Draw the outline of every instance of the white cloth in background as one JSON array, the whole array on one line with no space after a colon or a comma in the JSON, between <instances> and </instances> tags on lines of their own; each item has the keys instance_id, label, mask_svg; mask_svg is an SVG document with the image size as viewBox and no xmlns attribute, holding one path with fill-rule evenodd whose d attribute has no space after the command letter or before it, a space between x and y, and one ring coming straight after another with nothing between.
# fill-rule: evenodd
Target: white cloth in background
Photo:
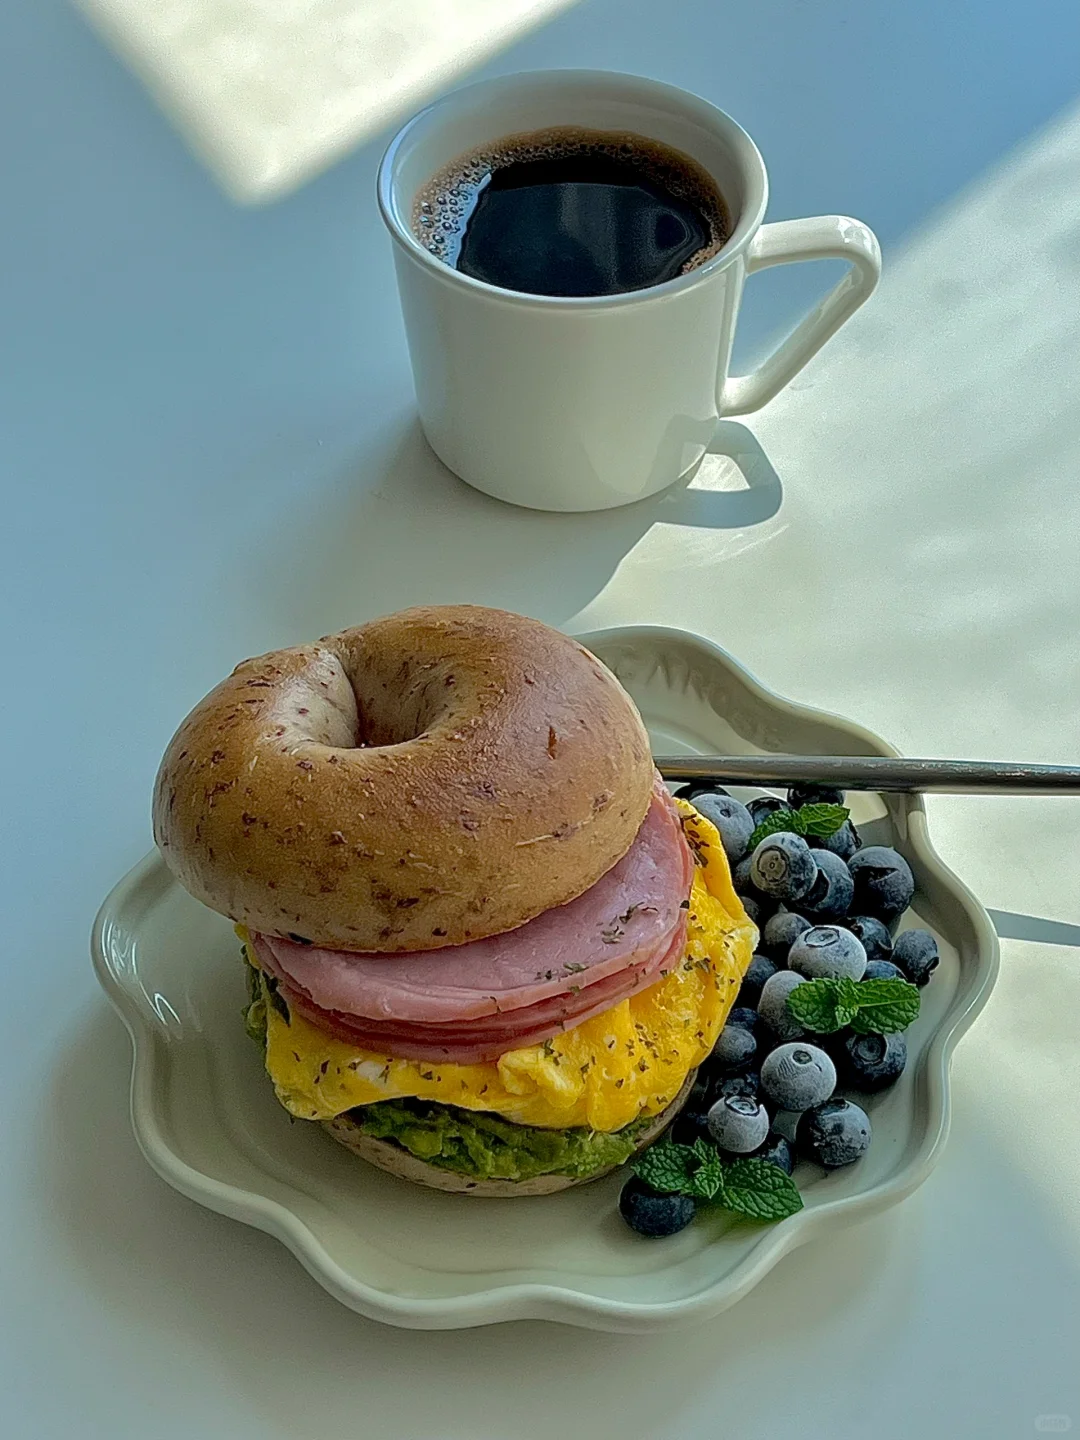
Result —
<instances>
[{"instance_id":1,"label":"white cloth in background","mask_svg":"<svg viewBox=\"0 0 1080 1440\"><path fill-rule=\"evenodd\" d=\"M253 203L281 196L396 118L402 118L439 90L544 19L569 6L574 0L77 0L87 15L139 74L234 199Z\"/></svg>"}]
</instances>

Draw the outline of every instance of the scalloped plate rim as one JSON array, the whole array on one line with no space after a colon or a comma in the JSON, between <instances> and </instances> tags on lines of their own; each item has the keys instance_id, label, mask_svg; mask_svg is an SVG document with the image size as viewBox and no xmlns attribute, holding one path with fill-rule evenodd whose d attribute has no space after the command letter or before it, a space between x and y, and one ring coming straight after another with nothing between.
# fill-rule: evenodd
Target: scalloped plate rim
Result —
<instances>
[{"instance_id":1,"label":"scalloped plate rim","mask_svg":"<svg viewBox=\"0 0 1080 1440\"><path fill-rule=\"evenodd\" d=\"M998 937L981 903L939 857L930 842L922 799L903 796L909 824L908 843L922 866L933 872L965 911L977 938L979 970L960 1008L929 1039L925 1052L931 1119L924 1142L906 1166L889 1180L802 1212L762 1231L758 1241L731 1273L690 1296L664 1302L625 1302L550 1283L510 1283L456 1296L416 1298L374 1287L337 1263L306 1222L277 1199L204 1175L172 1151L158 1122L154 1094L165 1039L150 1028L110 964L107 931L129 893L141 888L155 872L168 873L156 851L148 854L114 886L101 905L92 929L91 952L97 979L128 1030L133 1046L130 1104L131 1121L138 1146L155 1172L182 1194L212 1210L274 1235L293 1253L312 1277L343 1304L373 1319L405 1328L434 1329L468 1327L514 1320L544 1319L615 1332L646 1332L717 1315L743 1297L789 1252L840 1223L854 1222L900 1202L926 1179L941 1153L950 1124L949 1066L953 1049L986 1002L998 973ZM613 643L679 644L697 650L738 679L763 706L801 720L825 724L862 743L871 753L895 755L898 751L855 721L776 695L721 646L691 632L671 627L630 625L576 634L575 639L598 652Z\"/></svg>"}]
</instances>

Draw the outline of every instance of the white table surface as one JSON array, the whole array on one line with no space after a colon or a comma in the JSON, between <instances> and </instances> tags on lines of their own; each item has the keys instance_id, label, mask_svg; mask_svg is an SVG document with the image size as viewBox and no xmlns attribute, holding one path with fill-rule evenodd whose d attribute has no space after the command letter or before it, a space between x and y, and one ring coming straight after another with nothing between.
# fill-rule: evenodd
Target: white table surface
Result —
<instances>
[{"instance_id":1,"label":"white table surface","mask_svg":"<svg viewBox=\"0 0 1080 1440\"><path fill-rule=\"evenodd\" d=\"M148 794L160 750L185 710L239 658L419 600L499 602L571 628L648 620L693 628L727 645L774 688L856 717L911 752L1076 761L1080 747L1080 112L1075 106L1078 24L1073 2L879 4L767 0L739 9L705 0L588 0L502 56L496 68L585 63L648 72L708 94L742 119L761 144L774 176L772 218L838 208L878 227L888 266L879 296L786 395L727 442L744 464L711 459L691 490L600 517L520 514L467 490L438 466L418 435L387 247L372 202L375 145L275 208L242 212L219 195L140 90L60 0L0 9L0 142L6 150L0 247L3 725L2 1167L0 1293L0 1432L21 1438L384 1436L388 1440L763 1437L1005 1440L1080 1425L1080 1172L1075 1100L1080 1090L1080 801L933 800L930 826L942 854L998 915L1004 939L1000 987L956 1057L954 1131L940 1168L914 1197L882 1218L788 1257L748 1299L712 1324L666 1335L620 1338L531 1323L433 1335L386 1330L338 1307L273 1240L197 1208L161 1184L138 1156L126 1119L128 1040L95 987L85 950L90 921L103 892L149 847ZM744 352L800 310L823 277L792 273L753 281Z\"/></svg>"}]
</instances>

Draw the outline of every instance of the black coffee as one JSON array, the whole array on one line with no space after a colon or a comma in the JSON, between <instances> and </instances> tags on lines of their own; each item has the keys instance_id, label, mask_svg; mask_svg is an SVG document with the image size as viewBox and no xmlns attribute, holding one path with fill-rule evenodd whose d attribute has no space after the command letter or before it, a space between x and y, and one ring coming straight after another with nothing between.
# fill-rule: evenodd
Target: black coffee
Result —
<instances>
[{"instance_id":1,"label":"black coffee","mask_svg":"<svg viewBox=\"0 0 1080 1440\"><path fill-rule=\"evenodd\" d=\"M727 208L711 176L691 158L670 147L637 135L562 128L514 137L463 156L434 177L417 198L413 216L413 230L427 249L460 271L504 289L551 296L597 296L638 290L667 281L703 263L721 249L731 230Z\"/></svg>"}]
</instances>

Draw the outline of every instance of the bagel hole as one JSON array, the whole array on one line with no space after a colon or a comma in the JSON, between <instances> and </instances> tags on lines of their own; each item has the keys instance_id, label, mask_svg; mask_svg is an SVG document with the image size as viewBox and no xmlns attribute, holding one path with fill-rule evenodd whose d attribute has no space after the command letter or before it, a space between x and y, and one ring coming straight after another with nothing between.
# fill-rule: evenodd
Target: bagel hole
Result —
<instances>
[{"instance_id":1,"label":"bagel hole","mask_svg":"<svg viewBox=\"0 0 1080 1440\"><path fill-rule=\"evenodd\" d=\"M342 675L351 689L356 718L352 749L387 748L435 738L433 732L443 722L450 720L463 703L460 693L458 666L439 659L432 661L409 655L402 659L360 647L339 652Z\"/></svg>"},{"instance_id":2,"label":"bagel hole","mask_svg":"<svg viewBox=\"0 0 1080 1440\"><path fill-rule=\"evenodd\" d=\"M430 739L433 724L446 715L445 695L455 693L429 681L419 686L406 687L395 695L367 696L354 689L357 708L357 734L355 748L385 748Z\"/></svg>"}]
</instances>

